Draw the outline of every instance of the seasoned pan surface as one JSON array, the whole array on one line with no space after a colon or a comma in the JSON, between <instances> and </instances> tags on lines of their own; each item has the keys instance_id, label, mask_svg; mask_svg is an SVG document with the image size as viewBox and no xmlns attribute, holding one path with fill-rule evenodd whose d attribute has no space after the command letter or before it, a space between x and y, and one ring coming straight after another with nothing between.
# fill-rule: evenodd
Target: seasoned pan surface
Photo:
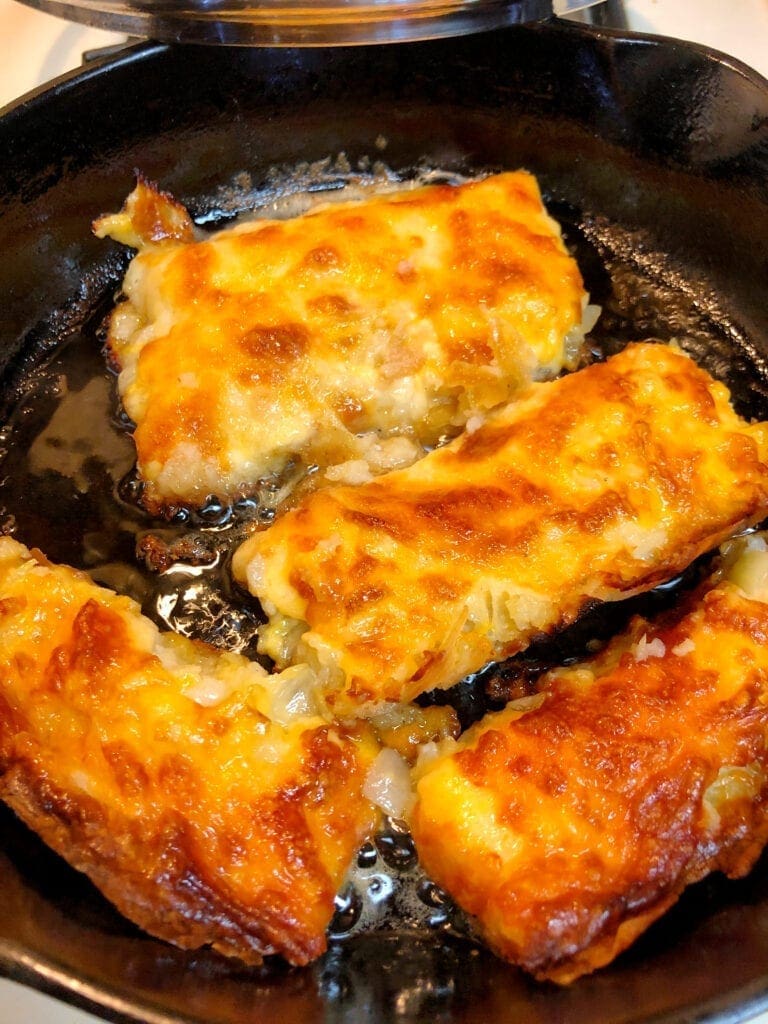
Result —
<instances>
[{"instance_id":1,"label":"seasoned pan surface","mask_svg":"<svg viewBox=\"0 0 768 1024\"><path fill-rule=\"evenodd\" d=\"M210 507L198 518L155 524L134 502L131 446L100 351L101 326L127 261L123 251L89 236L91 218L120 206L137 168L187 203L201 223L218 223L291 187L335 187L361 174L473 173L525 166L538 175L551 211L562 221L594 299L605 308L594 342L607 352L634 338L677 338L732 389L741 413L768 418L768 87L759 77L695 47L549 23L464 39L369 49L254 51L144 45L19 103L0 120L0 295L0 427L3 447L0 515L5 530L139 599L150 614L177 629L249 650L258 612L230 591L225 571L195 585L183 566L160 577L136 558L136 543L149 534L166 542L191 531L213 548L227 544L246 511ZM605 1022L745 1019L768 1004L768 863L739 884L714 878L690 890L674 910L613 966L564 990L535 984L475 945L439 895L419 874L406 840L391 832L363 851L356 884L340 901L329 954L305 971L271 963L248 971L209 953L182 953L137 932L5 810L0 812L0 964L5 972L122 1021L390 1021ZM467 719L486 698L486 679L455 694ZM380 924L373 932L363 929L363 901ZM528 672L531 661L505 671Z\"/></svg>"}]
</instances>

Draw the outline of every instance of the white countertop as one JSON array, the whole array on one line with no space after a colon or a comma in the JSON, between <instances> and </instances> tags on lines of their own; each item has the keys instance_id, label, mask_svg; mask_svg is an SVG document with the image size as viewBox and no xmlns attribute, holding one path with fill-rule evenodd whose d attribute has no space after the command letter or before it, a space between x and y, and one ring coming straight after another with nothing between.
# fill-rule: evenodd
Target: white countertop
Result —
<instances>
[{"instance_id":1,"label":"white countertop","mask_svg":"<svg viewBox=\"0 0 768 1024\"><path fill-rule=\"evenodd\" d=\"M0 0L0 37L6 42L0 68L0 107L57 75L80 65L83 51L122 42L125 36L69 23L20 5L13 0ZM735 56L768 77L768 0L662 0L624 0L630 28L640 31L659 33L705 44ZM99 1024L97 1018L8 981L0 979L0 1024ZM768 1024L768 1013L754 1019L754 1024Z\"/></svg>"}]
</instances>

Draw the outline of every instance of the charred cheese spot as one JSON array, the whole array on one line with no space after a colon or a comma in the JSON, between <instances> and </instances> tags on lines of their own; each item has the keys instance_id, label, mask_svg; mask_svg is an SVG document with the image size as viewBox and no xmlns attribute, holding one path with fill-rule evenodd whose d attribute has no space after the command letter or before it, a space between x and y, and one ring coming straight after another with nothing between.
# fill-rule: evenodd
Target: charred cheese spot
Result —
<instances>
[{"instance_id":1,"label":"charred cheese spot","mask_svg":"<svg viewBox=\"0 0 768 1024\"><path fill-rule=\"evenodd\" d=\"M349 299L344 296L339 294L330 293L326 295L320 295L307 301L307 308L310 313L323 315L333 319L335 317L341 320L346 316L354 312L355 307Z\"/></svg>"},{"instance_id":2,"label":"charred cheese spot","mask_svg":"<svg viewBox=\"0 0 768 1024\"><path fill-rule=\"evenodd\" d=\"M323 269L336 270L344 263L338 251L331 245L318 245L309 251L304 258L304 262L305 266L312 270Z\"/></svg>"},{"instance_id":3,"label":"charred cheese spot","mask_svg":"<svg viewBox=\"0 0 768 1024\"><path fill-rule=\"evenodd\" d=\"M308 710L277 712L281 687L293 684L244 659L171 634L161 634L132 601L97 587L84 574L36 561L15 540L0 538L0 708L0 796L58 852L85 871L122 912L153 934L186 948L208 945L252 963L275 951L297 964L321 954L337 890L357 848L375 822L374 812L362 793L367 772L379 749L369 726L335 726Z\"/></svg>"},{"instance_id":4,"label":"charred cheese spot","mask_svg":"<svg viewBox=\"0 0 768 1024\"><path fill-rule=\"evenodd\" d=\"M363 410L362 404L352 396L343 396L333 410L340 420L352 429L354 424L362 414Z\"/></svg>"},{"instance_id":5,"label":"charred cheese spot","mask_svg":"<svg viewBox=\"0 0 768 1024\"><path fill-rule=\"evenodd\" d=\"M17 614L23 610L27 603L28 597L17 597L15 598L0 599L0 618L8 616L11 617Z\"/></svg>"},{"instance_id":6,"label":"charred cheese spot","mask_svg":"<svg viewBox=\"0 0 768 1024\"><path fill-rule=\"evenodd\" d=\"M421 770L411 826L427 872L476 918L483 936L499 954L542 978L565 983L608 962L675 901L685 887L715 869L737 876L748 871L768 837L768 703L766 699L768 608L726 580L690 597L686 605L655 624L639 619L591 662L555 671L541 679L539 703L490 714ZM644 638L651 635L658 647L653 658L641 654Z\"/></svg>"},{"instance_id":7,"label":"charred cheese spot","mask_svg":"<svg viewBox=\"0 0 768 1024\"><path fill-rule=\"evenodd\" d=\"M300 324L286 324L275 326L255 326L248 329L246 333L235 339L235 343L245 358L237 376L240 384L247 386L254 383L277 385L284 380L290 369L299 359L307 348L308 336L306 329Z\"/></svg>"},{"instance_id":8,"label":"charred cheese spot","mask_svg":"<svg viewBox=\"0 0 768 1024\"><path fill-rule=\"evenodd\" d=\"M148 789L150 785L150 778L142 763L136 756L130 745L120 741L102 742L102 752L114 776L115 781L119 789L127 795L135 797Z\"/></svg>"},{"instance_id":9,"label":"charred cheese spot","mask_svg":"<svg viewBox=\"0 0 768 1024\"><path fill-rule=\"evenodd\" d=\"M347 686L391 700L410 700L425 689L451 685L489 661L521 651L534 637L571 623L589 601L613 599L648 588L673 575L744 523L759 521L768 509L768 432L765 425L747 425L731 410L726 390L680 352L663 345L639 344L604 362L546 384L533 385L516 402L486 419L478 429L435 451L414 466L357 486L336 486L317 492L243 545L234 558L234 571L273 612L263 647L282 664L295 660L312 662L339 709ZM288 631L293 641L277 651L269 640ZM329 553L325 538L339 539ZM251 559L260 571L248 572Z\"/></svg>"},{"instance_id":10,"label":"charred cheese spot","mask_svg":"<svg viewBox=\"0 0 768 1024\"><path fill-rule=\"evenodd\" d=\"M449 341L446 345L446 352L449 359L458 362L476 362L480 365L492 363L495 357L495 353L491 345L482 337L471 337L465 338L460 338L455 341Z\"/></svg>"},{"instance_id":11,"label":"charred cheese spot","mask_svg":"<svg viewBox=\"0 0 768 1024\"><path fill-rule=\"evenodd\" d=\"M436 186L321 206L294 220L246 222L201 241L134 228L140 249L124 280L125 297L112 314L108 344L120 372L119 392L126 411L134 422L138 469L145 483L142 499L151 512L182 502L201 503L212 490L224 499L285 468L291 460L328 466L370 457L371 441L403 435L414 439L411 461L445 434L456 434L467 418L509 399L531 378L552 377L578 359L586 297L579 272L542 204L535 181L520 171L458 186ZM129 212L100 220L98 231L124 238ZM180 397L192 380L196 397ZM374 473L390 466L370 460Z\"/></svg>"}]
</instances>

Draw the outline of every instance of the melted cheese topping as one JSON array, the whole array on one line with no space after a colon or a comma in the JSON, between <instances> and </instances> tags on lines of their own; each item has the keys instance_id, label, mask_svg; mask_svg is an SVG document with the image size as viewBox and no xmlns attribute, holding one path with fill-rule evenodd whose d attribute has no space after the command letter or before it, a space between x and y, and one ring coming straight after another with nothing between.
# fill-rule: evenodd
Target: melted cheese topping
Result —
<instances>
[{"instance_id":1,"label":"melted cheese topping","mask_svg":"<svg viewBox=\"0 0 768 1024\"><path fill-rule=\"evenodd\" d=\"M676 573L741 525L764 516L768 507L768 426L743 423L730 407L727 390L680 352L663 345L637 344L606 361L547 384L534 384L520 399L465 436L433 452L416 465L355 487L337 485L315 493L264 532L255 534L235 553L234 572L260 600L271 621L262 634L263 648L281 665L297 660L313 664L337 709L375 699L408 700L431 688L449 686L486 663L519 652L535 636L571 622L589 600L612 600L653 586Z\"/></svg>"},{"instance_id":2,"label":"melted cheese topping","mask_svg":"<svg viewBox=\"0 0 768 1024\"><path fill-rule=\"evenodd\" d=\"M256 220L220 232L205 241L193 241L192 223L172 201L141 182L120 213L98 220L95 231L141 247L124 278L125 297L112 315L108 343L120 372L119 390L126 411L135 423L138 469L145 483L144 504L153 512L178 502L201 503L212 493L222 498L252 491L260 479L282 471L293 458L323 466L351 463L355 475L409 463L446 433L456 433L466 420L507 400L528 379L550 376L574 365L582 337L582 312L586 299L578 268L561 241L559 227L545 212L534 177L518 171L459 186L432 186L318 207L301 217L282 221Z\"/></svg>"},{"instance_id":3,"label":"melted cheese topping","mask_svg":"<svg viewBox=\"0 0 768 1024\"><path fill-rule=\"evenodd\" d=\"M412 825L420 859L428 873L474 916L492 949L542 978L565 983L608 962L675 901L685 886L716 869L738 877L750 869L768 838L768 606L727 581L700 595L656 625L639 619L594 661L549 673L540 682L542 697L528 710L513 707L487 717L423 769ZM762 552L763 574L768 573L768 554Z\"/></svg>"},{"instance_id":4,"label":"melted cheese topping","mask_svg":"<svg viewBox=\"0 0 768 1024\"><path fill-rule=\"evenodd\" d=\"M84 870L123 913L152 933L186 948L208 944L252 963L275 951L302 964L322 953L336 893L349 864L376 817L362 790L379 748L367 729L330 723L315 712L298 668L276 678L242 657L158 631L131 600L99 588L84 574L52 565L7 537L0 539L0 796L74 867Z\"/></svg>"}]
</instances>

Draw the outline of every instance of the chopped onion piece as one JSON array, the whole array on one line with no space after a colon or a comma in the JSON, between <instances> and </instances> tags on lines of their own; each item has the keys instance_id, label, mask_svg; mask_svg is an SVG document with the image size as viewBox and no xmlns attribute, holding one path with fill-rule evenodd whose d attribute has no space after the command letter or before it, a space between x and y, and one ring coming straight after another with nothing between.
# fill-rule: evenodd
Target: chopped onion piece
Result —
<instances>
[{"instance_id":1,"label":"chopped onion piece","mask_svg":"<svg viewBox=\"0 0 768 1024\"><path fill-rule=\"evenodd\" d=\"M271 677L270 681L275 688L273 692L269 718L274 722L286 727L298 719L318 717L321 713L317 692L317 679L313 671L306 665L299 665L287 669L280 673Z\"/></svg>"},{"instance_id":2,"label":"chopped onion piece","mask_svg":"<svg viewBox=\"0 0 768 1024\"><path fill-rule=\"evenodd\" d=\"M377 756L370 768L363 789L363 795L372 803L379 807L387 814L395 818L402 818L408 813L414 801L409 770L405 761L396 751L385 748Z\"/></svg>"},{"instance_id":3,"label":"chopped onion piece","mask_svg":"<svg viewBox=\"0 0 768 1024\"><path fill-rule=\"evenodd\" d=\"M744 592L745 596L751 599L768 603L768 552L765 547L764 539L758 535L747 540L737 558L727 571L727 578Z\"/></svg>"},{"instance_id":4,"label":"chopped onion piece","mask_svg":"<svg viewBox=\"0 0 768 1024\"><path fill-rule=\"evenodd\" d=\"M656 637L649 642L646 634L643 634L636 646L634 652L634 657L637 662L641 662L653 657L663 658L666 652L666 647L662 640Z\"/></svg>"},{"instance_id":5,"label":"chopped onion piece","mask_svg":"<svg viewBox=\"0 0 768 1024\"><path fill-rule=\"evenodd\" d=\"M479 414L474 414L469 417L466 423L465 428L467 434L473 434L485 423L485 417Z\"/></svg>"},{"instance_id":6,"label":"chopped onion piece","mask_svg":"<svg viewBox=\"0 0 768 1024\"><path fill-rule=\"evenodd\" d=\"M373 477L368 464L364 459L354 459L328 468L325 473L327 481L338 482L351 485L357 485L370 481Z\"/></svg>"},{"instance_id":7,"label":"chopped onion piece","mask_svg":"<svg viewBox=\"0 0 768 1024\"><path fill-rule=\"evenodd\" d=\"M201 674L198 680L184 689L184 695L198 704L205 707L212 707L218 705L228 697L231 691L227 683L222 679L212 675Z\"/></svg>"},{"instance_id":8,"label":"chopped onion piece","mask_svg":"<svg viewBox=\"0 0 768 1024\"><path fill-rule=\"evenodd\" d=\"M682 657L692 652L695 648L695 644L691 638L687 638L672 648L672 652L675 656Z\"/></svg>"}]
</instances>

